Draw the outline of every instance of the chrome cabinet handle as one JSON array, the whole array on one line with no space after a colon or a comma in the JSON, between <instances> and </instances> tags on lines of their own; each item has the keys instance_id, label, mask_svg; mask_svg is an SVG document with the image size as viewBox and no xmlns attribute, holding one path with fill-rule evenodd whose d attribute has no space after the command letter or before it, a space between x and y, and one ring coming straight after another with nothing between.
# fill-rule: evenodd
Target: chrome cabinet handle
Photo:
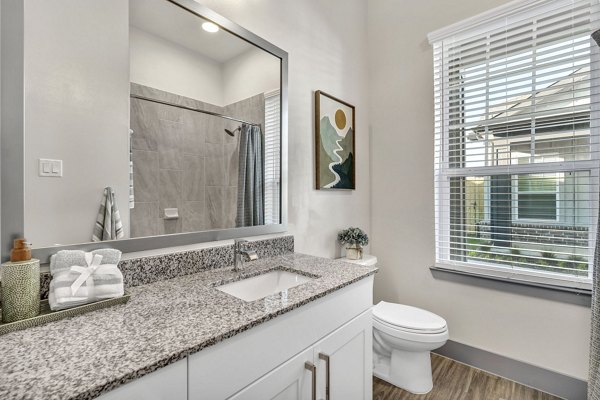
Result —
<instances>
[{"instance_id":1,"label":"chrome cabinet handle","mask_svg":"<svg viewBox=\"0 0 600 400\"><path fill-rule=\"evenodd\" d=\"M313 363L309 362L305 362L305 369L309 370L311 372L312 376L312 382L311 386L312 400L316 400L316 367Z\"/></svg>"},{"instance_id":2,"label":"chrome cabinet handle","mask_svg":"<svg viewBox=\"0 0 600 400\"><path fill-rule=\"evenodd\" d=\"M324 360L326 364L326 392L325 390L326 396L326 400L330 400L330 356L323 353L319 353L319 359Z\"/></svg>"}]
</instances>

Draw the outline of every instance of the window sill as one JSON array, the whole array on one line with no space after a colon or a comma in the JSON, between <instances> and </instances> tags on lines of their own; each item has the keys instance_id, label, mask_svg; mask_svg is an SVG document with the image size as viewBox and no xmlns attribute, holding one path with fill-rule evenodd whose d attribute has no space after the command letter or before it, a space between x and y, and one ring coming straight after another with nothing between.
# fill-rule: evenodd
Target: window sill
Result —
<instances>
[{"instance_id":1,"label":"window sill","mask_svg":"<svg viewBox=\"0 0 600 400\"><path fill-rule=\"evenodd\" d=\"M568 292L578 295L591 296L592 292L592 283L587 280L579 279L568 279L557 277L540 276L518 271L505 271L494 268L489 268L470 266L463 266L437 263L433 266L429 268L433 271L437 271L461 275L513 284L529 286L557 291Z\"/></svg>"}]
</instances>

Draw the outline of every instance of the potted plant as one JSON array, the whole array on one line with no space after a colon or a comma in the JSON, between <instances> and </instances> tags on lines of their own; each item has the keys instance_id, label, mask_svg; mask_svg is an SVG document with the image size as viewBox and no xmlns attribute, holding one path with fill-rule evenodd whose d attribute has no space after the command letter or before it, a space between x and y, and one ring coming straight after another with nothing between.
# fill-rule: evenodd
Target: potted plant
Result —
<instances>
[{"instance_id":1,"label":"potted plant","mask_svg":"<svg viewBox=\"0 0 600 400\"><path fill-rule=\"evenodd\" d=\"M367 235L364 231L359 228L350 227L350 228L343 230L338 233L338 240L342 245L346 245L346 258L353 260L357 260L362 259L362 247L369 243L369 239Z\"/></svg>"}]
</instances>

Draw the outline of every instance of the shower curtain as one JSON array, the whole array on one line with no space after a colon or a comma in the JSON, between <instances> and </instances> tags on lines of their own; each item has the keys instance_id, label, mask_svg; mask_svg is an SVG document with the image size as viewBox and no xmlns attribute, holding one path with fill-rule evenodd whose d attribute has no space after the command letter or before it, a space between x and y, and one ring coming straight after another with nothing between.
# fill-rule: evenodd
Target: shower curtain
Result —
<instances>
[{"instance_id":1,"label":"shower curtain","mask_svg":"<svg viewBox=\"0 0 600 400\"><path fill-rule=\"evenodd\" d=\"M596 242L593 265L593 276L592 313L592 319L589 368L588 391L588 400L600 400L600 292L600 275L599 268L600 246L600 211L599 211L596 235ZM600 29L591 34L595 42L600 46Z\"/></svg>"},{"instance_id":2,"label":"shower curtain","mask_svg":"<svg viewBox=\"0 0 600 400\"><path fill-rule=\"evenodd\" d=\"M239 227L260 225L264 224L264 167L263 140L260 126L243 124L240 133L239 160L238 191L236 226Z\"/></svg>"},{"instance_id":3,"label":"shower curtain","mask_svg":"<svg viewBox=\"0 0 600 400\"><path fill-rule=\"evenodd\" d=\"M592 307L592 325L591 332L590 355L588 393L588 399L593 400L600 400L600 293L598 292L600 288L600 277L599 264L598 260L600 256L600 233L597 229L595 252L593 266L593 282ZM598 229L600 229L600 211L599 213Z\"/></svg>"},{"instance_id":4,"label":"shower curtain","mask_svg":"<svg viewBox=\"0 0 600 400\"><path fill-rule=\"evenodd\" d=\"M600 219L600 211L599 216L593 267L593 278L592 311L592 318L589 371L588 394L588 400L600 400L600 292L600 273L599 269L600 245Z\"/></svg>"}]
</instances>

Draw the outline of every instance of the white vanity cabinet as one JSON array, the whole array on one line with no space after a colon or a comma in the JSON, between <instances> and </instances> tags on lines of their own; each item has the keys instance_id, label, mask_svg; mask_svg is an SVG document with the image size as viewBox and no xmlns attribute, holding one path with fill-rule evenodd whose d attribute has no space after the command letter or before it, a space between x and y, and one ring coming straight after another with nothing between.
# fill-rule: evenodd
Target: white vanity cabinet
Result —
<instances>
[{"instance_id":1,"label":"white vanity cabinet","mask_svg":"<svg viewBox=\"0 0 600 400\"><path fill-rule=\"evenodd\" d=\"M318 399L344 400L355 400L372 399L372 319L371 310L356 318L345 326L333 332L314 346L314 361L317 371L317 389ZM329 391L329 397L325 396L327 387Z\"/></svg>"},{"instance_id":2,"label":"white vanity cabinet","mask_svg":"<svg viewBox=\"0 0 600 400\"><path fill-rule=\"evenodd\" d=\"M249 386L230 398L230 400L254 400L258 399L267 400L311 400L313 385L316 391L316 382L313 382L313 372L306 367L310 366L314 369L312 349L308 349L277 368Z\"/></svg>"},{"instance_id":3,"label":"white vanity cabinet","mask_svg":"<svg viewBox=\"0 0 600 400\"><path fill-rule=\"evenodd\" d=\"M246 400L355 400L370 400L372 396L372 318L371 313L373 276L370 276L282 315L237 334L232 337L191 355L187 359L168 366L101 396L101 400L181 400L218 400L223 399Z\"/></svg>"},{"instance_id":4,"label":"white vanity cabinet","mask_svg":"<svg viewBox=\"0 0 600 400\"><path fill-rule=\"evenodd\" d=\"M230 398L230 400L312 400L316 399L333 400L357 400L372 399L372 353L371 312L367 311L346 325L340 328L308 349L293 358Z\"/></svg>"},{"instance_id":5,"label":"white vanity cabinet","mask_svg":"<svg viewBox=\"0 0 600 400\"><path fill-rule=\"evenodd\" d=\"M103 400L187 400L187 359L183 359L133 381L117 388L105 394L101 395L98 399Z\"/></svg>"},{"instance_id":6,"label":"white vanity cabinet","mask_svg":"<svg viewBox=\"0 0 600 400\"><path fill-rule=\"evenodd\" d=\"M325 399L326 361L319 358L319 352L330 357L330 368L331 400L370 399L372 395L372 322L371 317L373 276L369 276L334 292L225 340L188 357L188 400L227 399L235 395L245 398L245 391L262 390L266 393L271 393L274 399L286 398L276 396L295 384L300 388L304 388L310 373L302 369L305 362L310 361L315 365L317 374L316 386L319 398ZM295 359L307 351L312 352L312 357ZM269 388L269 382L276 382L283 385ZM282 377L290 376L286 383ZM272 379L270 374L281 377ZM281 388L282 392L277 392L276 388Z\"/></svg>"}]
</instances>

